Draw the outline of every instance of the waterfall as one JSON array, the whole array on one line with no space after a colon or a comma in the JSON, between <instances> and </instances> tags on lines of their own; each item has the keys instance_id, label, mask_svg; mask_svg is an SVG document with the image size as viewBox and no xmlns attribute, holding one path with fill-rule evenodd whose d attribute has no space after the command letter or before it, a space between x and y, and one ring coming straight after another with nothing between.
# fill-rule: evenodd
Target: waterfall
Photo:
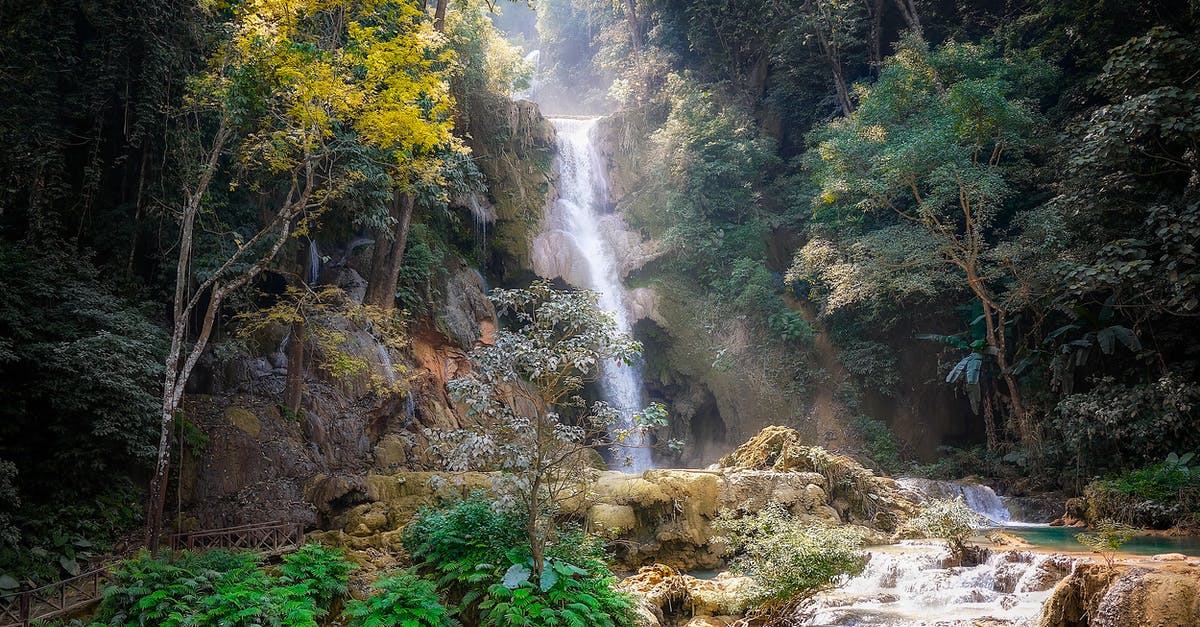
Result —
<instances>
[{"instance_id":1,"label":"waterfall","mask_svg":"<svg viewBox=\"0 0 1200 627\"><path fill-rule=\"evenodd\" d=\"M615 254L610 243L602 237L597 215L602 199L597 194L603 190L603 175L591 135L596 119L551 118L557 132L558 158L560 173L560 194L556 208L564 218L562 226L576 252L574 259L586 261L587 270L577 273L587 289L597 292L601 309L613 313L620 332L631 333L632 326ZM640 366L619 364L608 359L601 366L600 386L603 400L620 412L621 418L617 428L632 428L634 414L643 408L643 381ZM637 473L652 467L650 451L640 436L620 453L629 459L628 470Z\"/></svg>"},{"instance_id":2,"label":"waterfall","mask_svg":"<svg viewBox=\"0 0 1200 627\"><path fill-rule=\"evenodd\" d=\"M380 341L376 340L376 345L383 369L385 378L390 386L394 386L396 382L394 367L387 347Z\"/></svg>"},{"instance_id":3,"label":"waterfall","mask_svg":"<svg viewBox=\"0 0 1200 627\"><path fill-rule=\"evenodd\" d=\"M957 481L944 481L916 478L899 478L897 483L927 498L950 498L961 497L971 509L998 525L1006 525L1014 523L1011 513L992 489L988 486L981 484Z\"/></svg>"},{"instance_id":4,"label":"waterfall","mask_svg":"<svg viewBox=\"0 0 1200 627\"><path fill-rule=\"evenodd\" d=\"M531 64L533 67L533 73L530 79L529 89L514 95L515 98L530 100L536 99L539 84L540 62L540 50L532 50L524 56L524 62Z\"/></svg>"},{"instance_id":5,"label":"waterfall","mask_svg":"<svg viewBox=\"0 0 1200 627\"><path fill-rule=\"evenodd\" d=\"M312 286L317 284L320 274L322 262L317 243L315 239L310 239L308 250L308 258L307 279L308 285Z\"/></svg>"},{"instance_id":6,"label":"waterfall","mask_svg":"<svg viewBox=\"0 0 1200 627\"><path fill-rule=\"evenodd\" d=\"M993 553L984 563L969 567L955 567L948 551L942 543L904 542L898 545L871 549L865 571L836 589L817 596L809 625L890 625L894 626L955 625L976 625L991 619L988 624L1035 625L1042 606L1056 582L1070 570L1069 560L1058 556L1015 551Z\"/></svg>"},{"instance_id":7,"label":"waterfall","mask_svg":"<svg viewBox=\"0 0 1200 627\"><path fill-rule=\"evenodd\" d=\"M413 424L416 417L416 406L415 397L411 388L406 395L405 407L406 421L405 426Z\"/></svg>"}]
</instances>

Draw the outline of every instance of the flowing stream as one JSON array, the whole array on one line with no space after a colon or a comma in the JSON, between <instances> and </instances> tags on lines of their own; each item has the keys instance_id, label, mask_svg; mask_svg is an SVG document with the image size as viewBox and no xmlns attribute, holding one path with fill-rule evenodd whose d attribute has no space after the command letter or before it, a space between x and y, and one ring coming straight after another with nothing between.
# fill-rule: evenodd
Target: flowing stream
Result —
<instances>
[{"instance_id":1,"label":"flowing stream","mask_svg":"<svg viewBox=\"0 0 1200 627\"><path fill-rule=\"evenodd\" d=\"M571 256L573 263L586 263L587 269L573 269L572 275L580 277L584 287L597 293L601 309L613 313L620 332L631 333L632 325L615 254L611 245L603 236L599 223L604 177L599 158L592 140L595 119L550 118L557 132L560 193L556 208L563 218L562 227L576 254ZM608 359L601 366L600 388L603 400L620 413L620 422L614 427L627 429L633 427L633 415L644 407L643 380L640 366L619 364ZM651 454L642 438L634 437L619 453L629 462L623 468L636 474L652 467Z\"/></svg>"},{"instance_id":2,"label":"flowing stream","mask_svg":"<svg viewBox=\"0 0 1200 627\"><path fill-rule=\"evenodd\" d=\"M872 548L865 571L836 589L818 596L808 625L871 625L912 626L1034 625L1054 585L1071 567L1068 559L1057 556L1019 551L997 552L977 566L957 567L942 542L903 542L897 545Z\"/></svg>"}]
</instances>

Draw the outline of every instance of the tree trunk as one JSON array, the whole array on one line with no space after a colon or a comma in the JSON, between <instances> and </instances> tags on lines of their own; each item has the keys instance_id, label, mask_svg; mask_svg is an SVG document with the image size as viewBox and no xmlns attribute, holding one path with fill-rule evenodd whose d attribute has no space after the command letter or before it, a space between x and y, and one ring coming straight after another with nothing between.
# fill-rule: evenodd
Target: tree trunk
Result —
<instances>
[{"instance_id":1,"label":"tree trunk","mask_svg":"<svg viewBox=\"0 0 1200 627\"><path fill-rule=\"evenodd\" d=\"M372 261L367 291L364 299L364 303L388 310L394 308L396 287L403 262L405 247L415 202L415 198L410 194L403 194L397 191L394 195L390 215L396 222L390 241L386 234L377 232L372 257Z\"/></svg>"},{"instance_id":2,"label":"tree trunk","mask_svg":"<svg viewBox=\"0 0 1200 627\"><path fill-rule=\"evenodd\" d=\"M443 34L445 27L445 19L447 8L448 0L437 0L435 7L435 11L433 24L436 31Z\"/></svg>"},{"instance_id":3,"label":"tree trunk","mask_svg":"<svg viewBox=\"0 0 1200 627\"><path fill-rule=\"evenodd\" d=\"M825 24L817 23L816 32L819 45L828 62L829 62L840 107L844 115L848 117L854 113L838 50L834 47L833 42L829 34L825 32Z\"/></svg>"},{"instance_id":4,"label":"tree trunk","mask_svg":"<svg viewBox=\"0 0 1200 627\"><path fill-rule=\"evenodd\" d=\"M305 378L305 333L306 325L302 320L292 324L287 354L287 371L284 395L284 405L294 412L299 412L301 404Z\"/></svg>"},{"instance_id":5,"label":"tree trunk","mask_svg":"<svg viewBox=\"0 0 1200 627\"><path fill-rule=\"evenodd\" d=\"M882 21L884 0L866 0L866 6L869 22L869 31L867 41L870 68L877 73L883 64L882 46Z\"/></svg>"},{"instance_id":6,"label":"tree trunk","mask_svg":"<svg viewBox=\"0 0 1200 627\"><path fill-rule=\"evenodd\" d=\"M896 5L900 11L909 29L919 38L923 38L923 33L916 4L916 0L894 0Z\"/></svg>"},{"instance_id":7,"label":"tree trunk","mask_svg":"<svg viewBox=\"0 0 1200 627\"><path fill-rule=\"evenodd\" d=\"M631 44L634 54L640 56L641 44L641 35L639 22L637 17L635 0L624 0L624 5L627 23L630 32L631 40Z\"/></svg>"}]
</instances>

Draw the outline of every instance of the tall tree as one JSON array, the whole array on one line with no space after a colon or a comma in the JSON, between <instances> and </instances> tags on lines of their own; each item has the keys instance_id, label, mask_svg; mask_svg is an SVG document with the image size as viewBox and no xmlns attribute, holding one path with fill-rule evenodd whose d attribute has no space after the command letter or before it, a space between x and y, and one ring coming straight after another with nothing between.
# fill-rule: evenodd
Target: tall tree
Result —
<instances>
[{"instance_id":1,"label":"tall tree","mask_svg":"<svg viewBox=\"0 0 1200 627\"><path fill-rule=\"evenodd\" d=\"M986 346L979 349L994 359L998 378L1004 382L1018 437L1025 445L1035 446L1037 435L1013 368L1007 334L1010 320L1029 295L1019 288L1018 269L995 249L994 221L1012 190L1007 166L1029 149L1037 113L1021 97L1033 80L1045 74L1042 66L1001 60L985 46L951 43L931 53L920 40L912 36L884 68L877 83L867 90L856 113L817 130L810 163L821 190L816 205L853 213L887 211L930 236L935 245L926 251L958 270L963 284L981 305Z\"/></svg>"}]
</instances>

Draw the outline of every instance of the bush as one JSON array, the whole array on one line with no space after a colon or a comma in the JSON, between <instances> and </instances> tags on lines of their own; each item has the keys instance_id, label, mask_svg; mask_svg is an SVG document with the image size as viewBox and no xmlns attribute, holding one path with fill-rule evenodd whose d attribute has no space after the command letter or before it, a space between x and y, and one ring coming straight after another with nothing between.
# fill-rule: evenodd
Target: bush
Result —
<instances>
[{"instance_id":1,"label":"bush","mask_svg":"<svg viewBox=\"0 0 1200 627\"><path fill-rule=\"evenodd\" d=\"M432 578L437 588L455 602L448 612L466 621L477 616L483 625L547 625L556 624L611 625L622 626L632 624L632 600L612 589L615 579L607 565L600 540L569 527L560 531L546 549L547 565L543 575L536 583L530 580L530 553L525 535L523 518L514 512L496 511L491 502L476 496L440 510L424 510L406 529L402 539L414 562L414 571Z\"/></svg>"},{"instance_id":2,"label":"bush","mask_svg":"<svg viewBox=\"0 0 1200 627\"><path fill-rule=\"evenodd\" d=\"M448 610L440 603L434 583L411 574L393 574L380 579L370 586L377 592L363 601L350 601L345 612L351 619L350 624L354 627L445 627L459 624L450 617Z\"/></svg>"},{"instance_id":3,"label":"bush","mask_svg":"<svg viewBox=\"0 0 1200 627\"><path fill-rule=\"evenodd\" d=\"M1172 453L1162 462L1126 472L1109 479L1091 482L1084 491L1088 506L1089 521L1111 519L1141 527L1164 528L1179 524L1182 520L1200 513L1200 472L1188 466L1194 454L1188 453L1182 456Z\"/></svg>"},{"instance_id":4,"label":"bush","mask_svg":"<svg viewBox=\"0 0 1200 627\"><path fill-rule=\"evenodd\" d=\"M780 504L772 503L757 514L739 517L728 511L723 511L713 525L720 531L732 555L730 565L733 570L751 576L759 590L754 600L762 604L767 612L784 613L807 600L813 594L832 585L845 576L853 576L862 572L867 560L861 549L864 538L853 528L808 523L794 517Z\"/></svg>"},{"instance_id":5,"label":"bush","mask_svg":"<svg viewBox=\"0 0 1200 627\"><path fill-rule=\"evenodd\" d=\"M498 579L501 565L497 558L524 542L525 536L521 519L515 513L494 511L492 503L477 495L442 509L427 509L422 511L404 531L401 540L414 561L414 571L432 578L439 588L448 588L452 598L461 599L460 605L465 605L476 599L480 594L468 594L472 589L479 590Z\"/></svg>"},{"instance_id":6,"label":"bush","mask_svg":"<svg viewBox=\"0 0 1200 627\"><path fill-rule=\"evenodd\" d=\"M635 624L634 603L632 598L613 589L615 578L607 568L602 565L589 571L560 558L547 558L544 570L536 582L531 579L532 561L528 559L520 560L520 551L510 555L517 558L507 571L502 581L488 588L488 597L481 603L482 615L481 625L485 627L512 627L554 625L571 625L605 627L622 627Z\"/></svg>"},{"instance_id":7,"label":"bush","mask_svg":"<svg viewBox=\"0 0 1200 627\"><path fill-rule=\"evenodd\" d=\"M910 519L900 528L901 537L918 538L935 538L945 540L954 556L961 562L967 551L966 541L986 524L982 516L970 509L960 496L952 499L933 499L923 504L917 516Z\"/></svg>"},{"instance_id":8,"label":"bush","mask_svg":"<svg viewBox=\"0 0 1200 627\"><path fill-rule=\"evenodd\" d=\"M903 461L900 450L900 446L894 434L886 424L865 416L858 416L853 423L853 427L863 441L867 455L885 471L893 474L903 468Z\"/></svg>"},{"instance_id":9,"label":"bush","mask_svg":"<svg viewBox=\"0 0 1200 627\"><path fill-rule=\"evenodd\" d=\"M305 547L286 557L277 574L263 567L257 554L216 551L200 554L180 553L168 557L152 558L144 551L138 558L124 562L113 573L112 583L105 589L97 619L99 623L117 626L148 625L257 625L266 624L317 627L317 619L326 614L333 600L345 592L347 575L352 567L339 552L316 547Z\"/></svg>"}]
</instances>

